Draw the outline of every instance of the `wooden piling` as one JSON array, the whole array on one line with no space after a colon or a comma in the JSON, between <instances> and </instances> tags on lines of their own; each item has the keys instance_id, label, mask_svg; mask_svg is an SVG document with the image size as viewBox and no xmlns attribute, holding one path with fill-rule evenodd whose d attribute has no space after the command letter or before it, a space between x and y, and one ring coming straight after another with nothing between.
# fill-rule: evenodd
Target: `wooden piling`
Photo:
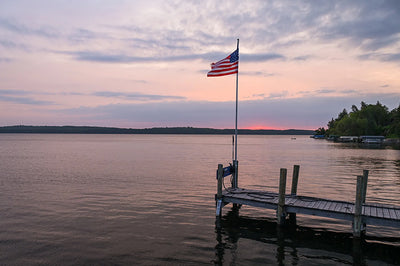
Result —
<instances>
[{"instance_id":1,"label":"wooden piling","mask_svg":"<svg viewBox=\"0 0 400 266\"><path fill-rule=\"evenodd\" d=\"M291 195L293 196L297 195L297 190L299 174L300 166L298 165L294 165L293 172L292 180ZM290 224L295 225L296 225L296 213L289 213L289 218Z\"/></svg>"},{"instance_id":2,"label":"wooden piling","mask_svg":"<svg viewBox=\"0 0 400 266\"><path fill-rule=\"evenodd\" d=\"M362 214L363 194L363 180L364 180L363 176L357 176L356 195L353 224L353 236L356 238L360 238L362 234L362 224L363 226L362 219Z\"/></svg>"},{"instance_id":3,"label":"wooden piling","mask_svg":"<svg viewBox=\"0 0 400 266\"><path fill-rule=\"evenodd\" d=\"M238 188L238 162L237 160L233 160L233 165L234 171L231 184L232 188Z\"/></svg>"},{"instance_id":4,"label":"wooden piling","mask_svg":"<svg viewBox=\"0 0 400 266\"><path fill-rule=\"evenodd\" d=\"M223 174L223 166L222 164L218 164L217 177L217 197L218 199L222 198L222 190Z\"/></svg>"},{"instance_id":5,"label":"wooden piling","mask_svg":"<svg viewBox=\"0 0 400 266\"><path fill-rule=\"evenodd\" d=\"M285 222L286 215L284 207L285 205L285 197L286 185L287 169L281 167L280 172L279 191L279 199L277 209L277 222L279 225L283 225Z\"/></svg>"},{"instance_id":6,"label":"wooden piling","mask_svg":"<svg viewBox=\"0 0 400 266\"><path fill-rule=\"evenodd\" d=\"M223 166L222 164L218 164L217 177L217 186L216 205L216 216L221 216L222 210L222 194L223 176Z\"/></svg>"},{"instance_id":7,"label":"wooden piling","mask_svg":"<svg viewBox=\"0 0 400 266\"><path fill-rule=\"evenodd\" d=\"M300 166L298 165L294 165L293 172L292 180L291 195L297 195L297 190L299 174Z\"/></svg>"},{"instance_id":8,"label":"wooden piling","mask_svg":"<svg viewBox=\"0 0 400 266\"><path fill-rule=\"evenodd\" d=\"M362 203L364 204L366 200L366 196L367 188L368 179L369 171L367 170L363 170L363 174L362 191Z\"/></svg>"}]
</instances>

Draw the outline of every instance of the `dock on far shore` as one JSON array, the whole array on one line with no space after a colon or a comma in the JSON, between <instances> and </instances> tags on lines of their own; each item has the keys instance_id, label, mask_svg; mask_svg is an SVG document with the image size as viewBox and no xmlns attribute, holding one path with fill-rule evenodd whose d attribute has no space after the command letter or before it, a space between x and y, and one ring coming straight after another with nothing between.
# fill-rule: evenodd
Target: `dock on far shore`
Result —
<instances>
[{"instance_id":1,"label":"dock on far shore","mask_svg":"<svg viewBox=\"0 0 400 266\"><path fill-rule=\"evenodd\" d=\"M297 195L297 188L300 166L295 164L293 171L292 186L290 194L286 194L286 185L287 169L280 169L279 192L270 192L255 190L251 190L237 187L237 166L235 171L229 172L229 168L219 164L217 172L216 217L221 216L223 206L230 203L238 205L246 205L276 210L277 224L282 225L287 223L296 224L296 214L303 214L352 221L353 235L356 238L360 238L365 234L367 225L374 225L400 228L400 207L377 204L369 204L365 203L368 177L368 170L363 170L363 175L357 176L357 182L355 202L350 202L312 197L302 196ZM229 174L232 174L232 187L222 190L223 178Z\"/></svg>"}]
</instances>

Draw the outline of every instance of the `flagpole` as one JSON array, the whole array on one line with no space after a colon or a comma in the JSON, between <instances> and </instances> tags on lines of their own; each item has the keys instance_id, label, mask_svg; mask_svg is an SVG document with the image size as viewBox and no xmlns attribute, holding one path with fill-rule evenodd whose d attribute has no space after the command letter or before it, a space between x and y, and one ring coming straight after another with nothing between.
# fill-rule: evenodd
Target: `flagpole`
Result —
<instances>
[{"instance_id":1,"label":"flagpole","mask_svg":"<svg viewBox=\"0 0 400 266\"><path fill-rule=\"evenodd\" d=\"M236 188L238 187L238 170L237 151L237 137L238 131L237 127L238 115L238 81L239 65L239 61L238 63L238 67L236 75L236 107L235 126L235 159L234 161L235 175L233 187ZM237 39L237 47L238 57L239 55L239 39Z\"/></svg>"},{"instance_id":2,"label":"flagpole","mask_svg":"<svg viewBox=\"0 0 400 266\"><path fill-rule=\"evenodd\" d=\"M235 125L235 161L237 161L237 130L238 112L238 72L240 71L237 71L236 76L236 108ZM237 50L239 54L239 39L237 39ZM238 68L239 66L239 61L238 63Z\"/></svg>"}]
</instances>

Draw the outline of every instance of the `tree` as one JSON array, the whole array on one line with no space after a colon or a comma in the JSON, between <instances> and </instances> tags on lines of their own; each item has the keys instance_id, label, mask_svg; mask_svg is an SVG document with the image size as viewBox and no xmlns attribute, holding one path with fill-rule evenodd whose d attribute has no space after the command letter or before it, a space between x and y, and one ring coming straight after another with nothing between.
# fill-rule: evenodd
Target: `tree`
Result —
<instances>
[{"instance_id":1,"label":"tree","mask_svg":"<svg viewBox=\"0 0 400 266\"><path fill-rule=\"evenodd\" d=\"M326 130L328 135L352 135L356 136L367 135L387 135L400 136L400 106L389 113L388 108L380 103L378 100L376 104L367 104L362 101L361 106L359 110L356 105L352 105L351 112L348 114L346 109L339 113L337 118L328 122L328 129Z\"/></svg>"},{"instance_id":2,"label":"tree","mask_svg":"<svg viewBox=\"0 0 400 266\"><path fill-rule=\"evenodd\" d=\"M315 131L315 135L326 135L326 131L324 127L321 127L316 130Z\"/></svg>"}]
</instances>

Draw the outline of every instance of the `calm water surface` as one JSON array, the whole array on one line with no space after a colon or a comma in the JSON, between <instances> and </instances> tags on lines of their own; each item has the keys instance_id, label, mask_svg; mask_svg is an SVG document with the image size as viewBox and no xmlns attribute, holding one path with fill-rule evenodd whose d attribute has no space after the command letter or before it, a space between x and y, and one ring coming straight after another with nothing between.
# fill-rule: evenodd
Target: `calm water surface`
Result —
<instances>
[{"instance_id":1,"label":"calm water surface","mask_svg":"<svg viewBox=\"0 0 400 266\"><path fill-rule=\"evenodd\" d=\"M216 227L214 195L216 191L215 171L218 163L228 164L232 157L231 136L151 135L86 135L0 134L0 265L11 265L133 265L185 265L190 264L255 265L259 264L312 265L364 264L373 265L400 265L400 229L368 226L366 241L352 241L350 222L307 216L298 216L298 227L294 229L285 228L277 230L273 211L243 206L238 213L228 205L223 209L223 217ZM294 164L301 165L298 194L343 200L354 201L356 177L365 169L370 170L367 198L367 202L388 204L400 206L400 151L387 149L358 149L297 135L295 140L288 136L239 136L239 187L278 191L279 168L287 168L290 173Z\"/></svg>"}]
</instances>

